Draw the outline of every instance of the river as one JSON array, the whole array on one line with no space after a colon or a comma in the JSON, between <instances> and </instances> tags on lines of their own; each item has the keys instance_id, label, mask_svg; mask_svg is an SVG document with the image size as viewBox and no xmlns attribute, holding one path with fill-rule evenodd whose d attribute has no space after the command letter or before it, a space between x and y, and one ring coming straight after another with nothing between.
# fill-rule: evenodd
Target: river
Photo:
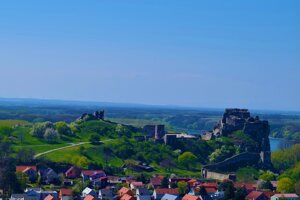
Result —
<instances>
[{"instance_id":1,"label":"river","mask_svg":"<svg viewBox=\"0 0 300 200\"><path fill-rule=\"evenodd\" d=\"M270 138L270 144L271 150L272 152L280 149L283 147L287 148L293 145L293 142L290 141L285 139L279 138L274 138L270 137L269 140Z\"/></svg>"}]
</instances>

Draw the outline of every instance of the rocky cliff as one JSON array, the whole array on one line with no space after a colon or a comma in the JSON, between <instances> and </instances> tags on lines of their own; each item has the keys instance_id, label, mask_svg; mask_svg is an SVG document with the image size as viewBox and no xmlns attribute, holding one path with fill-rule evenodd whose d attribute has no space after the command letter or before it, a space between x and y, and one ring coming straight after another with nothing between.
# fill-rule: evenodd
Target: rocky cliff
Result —
<instances>
[{"instance_id":1,"label":"rocky cliff","mask_svg":"<svg viewBox=\"0 0 300 200\"><path fill-rule=\"evenodd\" d=\"M263 168L271 168L272 164L271 165L270 140L269 142L270 127L268 121L260 120L258 116L252 117L247 109L240 109L235 108L231 109L226 109L224 114L222 118L214 128L213 130L213 134L215 137L224 136L231 136L229 135L236 131L241 131L247 135L252 139L258 144L256 149L251 149L251 152L260 154L260 162Z\"/></svg>"}]
</instances>

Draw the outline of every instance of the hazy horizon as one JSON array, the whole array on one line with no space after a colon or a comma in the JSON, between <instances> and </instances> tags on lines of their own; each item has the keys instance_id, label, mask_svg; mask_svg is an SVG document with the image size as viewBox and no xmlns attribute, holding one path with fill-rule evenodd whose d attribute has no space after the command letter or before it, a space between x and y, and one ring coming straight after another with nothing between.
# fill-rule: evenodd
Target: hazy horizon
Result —
<instances>
[{"instance_id":1,"label":"hazy horizon","mask_svg":"<svg viewBox=\"0 0 300 200\"><path fill-rule=\"evenodd\" d=\"M205 108L239 107L263 110L275 110L300 111L300 95L298 94L300 82L300 25L299 1L231 1L202 2L196 1L88 1L37 1L30 0L18 3L10 1L0 3L0 55L0 97L66 100L123 103L135 103L149 105L164 105Z\"/></svg>"}]
</instances>

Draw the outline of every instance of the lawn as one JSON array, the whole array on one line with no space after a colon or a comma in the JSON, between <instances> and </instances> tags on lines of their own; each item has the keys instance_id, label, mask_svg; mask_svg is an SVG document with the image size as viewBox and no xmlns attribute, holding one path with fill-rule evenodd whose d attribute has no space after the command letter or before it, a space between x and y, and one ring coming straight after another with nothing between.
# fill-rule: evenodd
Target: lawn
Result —
<instances>
[{"instance_id":1,"label":"lawn","mask_svg":"<svg viewBox=\"0 0 300 200\"><path fill-rule=\"evenodd\" d=\"M106 164L106 160L104 155L103 149L101 145L83 144L84 145L76 146L57 151L49 153L43 156L46 159L57 162L63 162L72 163L72 159L78 156L84 156L91 162L95 162L100 163L104 166ZM123 163L123 161L117 157L116 157L112 155L107 157L108 164L115 167L121 167ZM80 152L80 148L84 150L84 155ZM113 141L108 141L104 143L108 143Z\"/></svg>"}]
</instances>

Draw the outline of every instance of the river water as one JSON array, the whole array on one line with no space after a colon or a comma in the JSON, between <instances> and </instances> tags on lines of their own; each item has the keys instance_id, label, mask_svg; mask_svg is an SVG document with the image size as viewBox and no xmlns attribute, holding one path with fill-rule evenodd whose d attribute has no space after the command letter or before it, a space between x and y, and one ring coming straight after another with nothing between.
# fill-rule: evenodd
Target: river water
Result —
<instances>
[{"instance_id":1,"label":"river water","mask_svg":"<svg viewBox=\"0 0 300 200\"><path fill-rule=\"evenodd\" d=\"M274 138L270 137L269 140L270 138L270 143L271 151L275 151L281 149L283 147L287 148L288 147L292 146L293 144L292 142L281 138Z\"/></svg>"}]
</instances>

